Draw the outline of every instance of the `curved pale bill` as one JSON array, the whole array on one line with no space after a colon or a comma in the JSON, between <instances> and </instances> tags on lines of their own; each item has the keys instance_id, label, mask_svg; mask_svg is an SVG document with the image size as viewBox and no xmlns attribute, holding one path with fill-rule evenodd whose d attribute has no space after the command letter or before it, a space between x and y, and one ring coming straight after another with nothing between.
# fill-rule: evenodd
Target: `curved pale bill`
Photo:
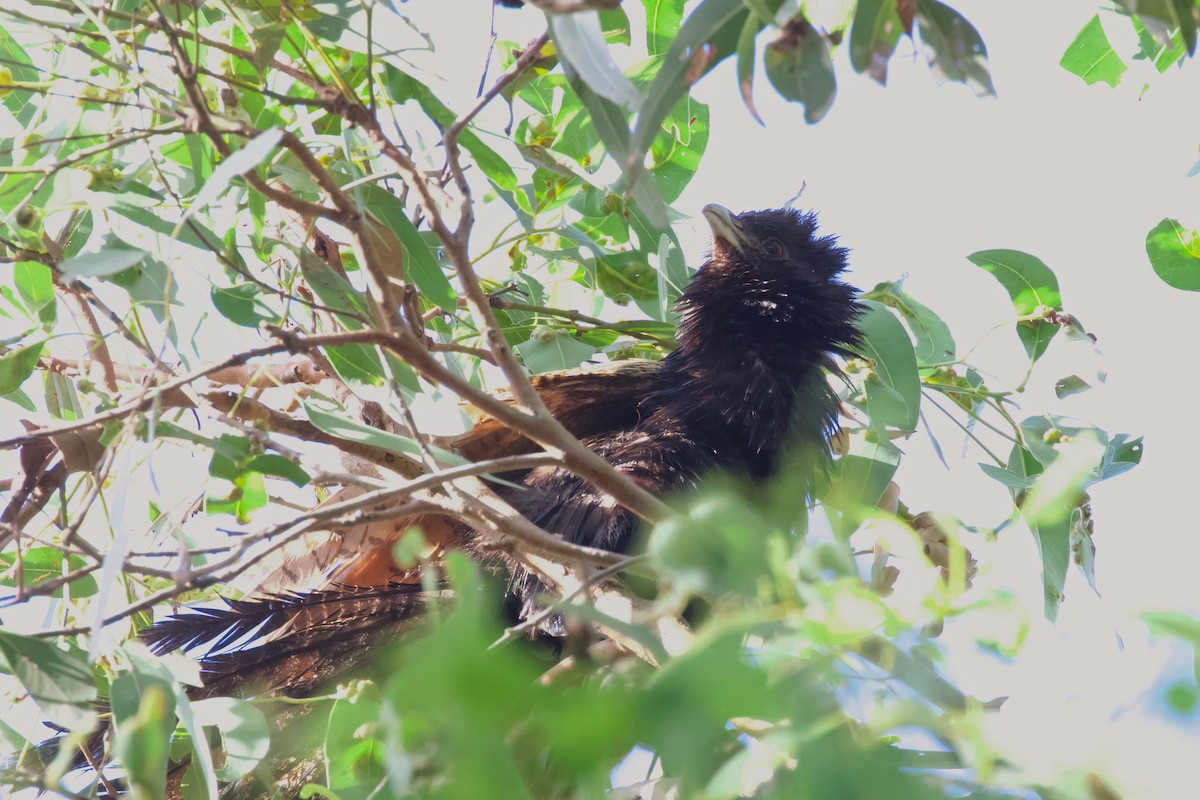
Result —
<instances>
[{"instance_id":1,"label":"curved pale bill","mask_svg":"<svg viewBox=\"0 0 1200 800\"><path fill-rule=\"evenodd\" d=\"M715 204L708 204L701 211L712 228L714 239L722 241L735 250L741 253L745 249L747 238L742 231L735 215L723 207Z\"/></svg>"}]
</instances>

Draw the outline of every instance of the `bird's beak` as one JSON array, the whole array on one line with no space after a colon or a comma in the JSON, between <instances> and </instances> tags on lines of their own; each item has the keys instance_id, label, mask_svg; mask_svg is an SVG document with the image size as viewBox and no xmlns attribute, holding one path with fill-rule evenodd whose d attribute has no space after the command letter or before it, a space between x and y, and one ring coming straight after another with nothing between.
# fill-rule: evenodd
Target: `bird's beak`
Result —
<instances>
[{"instance_id":1,"label":"bird's beak","mask_svg":"<svg viewBox=\"0 0 1200 800\"><path fill-rule=\"evenodd\" d=\"M745 251L746 237L742 231L736 217L728 210L721 206L714 204L708 204L701 211L713 230L714 242L723 242L738 253Z\"/></svg>"}]
</instances>

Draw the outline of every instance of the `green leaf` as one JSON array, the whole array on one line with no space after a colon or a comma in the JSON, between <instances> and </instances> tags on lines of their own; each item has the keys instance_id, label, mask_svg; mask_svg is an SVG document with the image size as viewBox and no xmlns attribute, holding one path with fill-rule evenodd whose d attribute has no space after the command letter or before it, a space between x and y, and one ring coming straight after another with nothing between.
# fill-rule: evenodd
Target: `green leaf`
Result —
<instances>
[{"instance_id":1,"label":"green leaf","mask_svg":"<svg viewBox=\"0 0 1200 800\"><path fill-rule=\"evenodd\" d=\"M170 319L169 305L178 305L178 285L164 262L152 256L148 256L135 266L112 275L107 280L126 291L132 303L147 309L161 322L167 323L167 334L174 340L174 327Z\"/></svg>"},{"instance_id":2,"label":"green leaf","mask_svg":"<svg viewBox=\"0 0 1200 800\"><path fill-rule=\"evenodd\" d=\"M856 518L865 510L874 508L883 494L896 471L901 455L900 450L886 440L868 441L869 437L852 436L850 452L835 461L830 474L831 486L823 500L832 507L848 513L852 518Z\"/></svg>"},{"instance_id":3,"label":"green leaf","mask_svg":"<svg viewBox=\"0 0 1200 800\"><path fill-rule=\"evenodd\" d=\"M226 514L233 516L243 524L250 520L254 512L266 506L269 500L261 472L242 471L232 479L233 489L223 496L218 495L211 490L205 497L205 512L210 515Z\"/></svg>"},{"instance_id":4,"label":"green leaf","mask_svg":"<svg viewBox=\"0 0 1200 800\"><path fill-rule=\"evenodd\" d=\"M1168 218L1163 220L1149 232L1146 238L1146 251L1155 273L1166 283L1174 288L1190 291L1200 291L1200 238L1196 231L1185 228L1176 220Z\"/></svg>"},{"instance_id":5,"label":"green leaf","mask_svg":"<svg viewBox=\"0 0 1200 800\"><path fill-rule=\"evenodd\" d=\"M246 469L288 480L300 488L311 482L311 478L305 470L289 459L277 454L261 454L248 459L245 463Z\"/></svg>"},{"instance_id":6,"label":"green leaf","mask_svg":"<svg viewBox=\"0 0 1200 800\"><path fill-rule=\"evenodd\" d=\"M420 457L421 453L418 444L410 439L393 434L351 419L349 413L333 400L314 394L304 401L304 408L309 421L322 431L339 438L371 445L408 456ZM449 466L459 466L472 463L456 453L431 445L430 450L439 461Z\"/></svg>"},{"instance_id":7,"label":"green leaf","mask_svg":"<svg viewBox=\"0 0 1200 800\"><path fill-rule=\"evenodd\" d=\"M387 89L393 101L399 105L410 99L415 99L425 114L442 128L450 127L458 116L450 109L424 84L388 63L384 69ZM498 187L506 192L513 192L517 186L517 178L507 160L485 144L476 133L469 129L464 129L459 136L459 142L475 161L482 172Z\"/></svg>"},{"instance_id":8,"label":"green leaf","mask_svg":"<svg viewBox=\"0 0 1200 800\"><path fill-rule=\"evenodd\" d=\"M1077 423L1066 417L1046 414L1027 418L1020 423L1020 428L1029 451L1043 466L1048 466L1056 461L1065 439L1067 443L1082 435L1095 438L1103 443L1107 443L1108 437L1099 428L1085 423Z\"/></svg>"},{"instance_id":9,"label":"green leaf","mask_svg":"<svg viewBox=\"0 0 1200 800\"><path fill-rule=\"evenodd\" d=\"M256 329L263 323L278 324L283 316L262 300L265 290L256 284L246 282L229 287L219 287L214 285L210 290L210 296L214 306L226 318L240 326Z\"/></svg>"},{"instance_id":10,"label":"green leaf","mask_svg":"<svg viewBox=\"0 0 1200 800\"><path fill-rule=\"evenodd\" d=\"M1120 433L1112 436L1108 443L1106 452L1101 465L1099 480L1106 480L1128 471L1140 463L1144 450L1143 437L1132 438L1129 434Z\"/></svg>"},{"instance_id":11,"label":"green leaf","mask_svg":"<svg viewBox=\"0 0 1200 800\"><path fill-rule=\"evenodd\" d=\"M59 266L60 271L70 280L93 277L105 277L133 267L148 256L145 250L131 248L123 244L114 242L110 238L98 252L80 254L67 258Z\"/></svg>"},{"instance_id":12,"label":"green leaf","mask_svg":"<svg viewBox=\"0 0 1200 800\"><path fill-rule=\"evenodd\" d=\"M586 84L598 95L612 102L634 111L638 110L642 100L641 95L635 86L621 71L611 56L601 28L597 11L584 11L570 14L551 14L547 16L551 33L561 58L568 62Z\"/></svg>"},{"instance_id":13,"label":"green leaf","mask_svg":"<svg viewBox=\"0 0 1200 800\"><path fill-rule=\"evenodd\" d=\"M1182 612L1167 611L1163 612L1148 612L1141 614L1141 618L1146 622L1152 634L1172 637L1188 643L1195 647L1200 647L1200 618Z\"/></svg>"},{"instance_id":14,"label":"green leaf","mask_svg":"<svg viewBox=\"0 0 1200 800\"><path fill-rule=\"evenodd\" d=\"M802 16L788 23L780 37L768 44L764 52L764 64L768 78L780 95L789 100L801 103L805 109L805 121L812 125L822 119L831 108L836 95L836 81L828 45L824 37Z\"/></svg>"},{"instance_id":15,"label":"green leaf","mask_svg":"<svg viewBox=\"0 0 1200 800\"><path fill-rule=\"evenodd\" d=\"M223 766L215 771L221 781L234 781L249 773L267 754L270 743L270 734L266 717L256 706L244 700L230 697L213 697L191 703L196 723L204 727L214 727L220 736L225 759Z\"/></svg>"},{"instance_id":16,"label":"green leaf","mask_svg":"<svg viewBox=\"0 0 1200 800\"><path fill-rule=\"evenodd\" d=\"M1180 38L1189 55L1195 54L1197 33L1197 8L1195 0L1138 0L1131 9L1150 31L1156 40L1167 43L1176 36Z\"/></svg>"},{"instance_id":17,"label":"green leaf","mask_svg":"<svg viewBox=\"0 0 1200 800\"><path fill-rule=\"evenodd\" d=\"M175 727L174 699L171 684L156 675L134 672L118 676L113 682L111 692L111 703L114 731L114 750L125 772L134 800L149 800L166 796L166 786L170 736Z\"/></svg>"},{"instance_id":18,"label":"green leaf","mask_svg":"<svg viewBox=\"0 0 1200 800\"><path fill-rule=\"evenodd\" d=\"M1030 316L1040 307L1046 307L1059 311L1063 310L1057 279L1052 270L1038 258L1022 251L1006 249L995 249L976 252L968 256L969 260L995 276L1008 293L1018 316ZM1017 323L1017 333L1031 360L1036 361L1046 350L1050 341L1059 330L1059 326L1045 320L1028 320Z\"/></svg>"},{"instance_id":19,"label":"green leaf","mask_svg":"<svg viewBox=\"0 0 1200 800\"><path fill-rule=\"evenodd\" d=\"M747 15L738 39L737 48L737 79L743 102L753 119L761 125L765 124L758 112L753 101L753 76L757 36L765 25L755 12Z\"/></svg>"},{"instance_id":20,"label":"green leaf","mask_svg":"<svg viewBox=\"0 0 1200 800\"><path fill-rule=\"evenodd\" d=\"M23 346L9 351L0 357L0 395L7 395L17 391L21 385L30 375L36 367L44 346L44 341L35 344Z\"/></svg>"},{"instance_id":21,"label":"green leaf","mask_svg":"<svg viewBox=\"0 0 1200 800\"><path fill-rule=\"evenodd\" d=\"M0 26L0 66L10 70L12 81L30 83L36 83L41 79L38 71L25 51L3 26ZM29 125L41 104L34 100L39 96L37 92L19 91L0 91L4 105L22 127Z\"/></svg>"},{"instance_id":22,"label":"green leaf","mask_svg":"<svg viewBox=\"0 0 1200 800\"><path fill-rule=\"evenodd\" d=\"M593 356L597 350L560 331L546 330L539 330L528 340L518 345L514 349L532 372L539 373L572 368L577 366Z\"/></svg>"},{"instance_id":23,"label":"green leaf","mask_svg":"<svg viewBox=\"0 0 1200 800\"><path fill-rule=\"evenodd\" d=\"M20 261L13 266L13 277L15 286L27 310L38 317L44 326L52 326L56 319L56 306L52 275L49 267L36 262Z\"/></svg>"},{"instance_id":24,"label":"green leaf","mask_svg":"<svg viewBox=\"0 0 1200 800\"><path fill-rule=\"evenodd\" d=\"M1029 490L1036 482L1036 478L1016 473L1008 469L998 467L992 464L980 463L980 468L985 474L1009 488L1020 491Z\"/></svg>"},{"instance_id":25,"label":"green leaf","mask_svg":"<svg viewBox=\"0 0 1200 800\"><path fill-rule=\"evenodd\" d=\"M915 340L914 351L918 364L922 366L940 365L955 360L956 344L948 326L937 314L904 291L902 281L890 283L880 283L865 295L865 299L874 300L895 310L907 325Z\"/></svg>"},{"instance_id":26,"label":"green leaf","mask_svg":"<svg viewBox=\"0 0 1200 800\"><path fill-rule=\"evenodd\" d=\"M1042 576L1044 596L1044 615L1049 620L1054 621L1062 601L1066 577L1071 558L1069 514L1041 523L1026 518L1026 523L1038 546L1042 568ZM1031 452L1014 444L1006 470L1020 479L1027 479L1033 484L1043 472L1043 466Z\"/></svg>"},{"instance_id":27,"label":"green leaf","mask_svg":"<svg viewBox=\"0 0 1200 800\"><path fill-rule=\"evenodd\" d=\"M1089 85L1102 81L1113 87L1118 85L1127 67L1112 47L1104 31L1098 13L1081 30L1064 54L1060 62L1060 66L1081 78Z\"/></svg>"},{"instance_id":28,"label":"green leaf","mask_svg":"<svg viewBox=\"0 0 1200 800\"><path fill-rule=\"evenodd\" d=\"M349 330L361 330L364 326L363 319L371 316L364 297L345 277L335 272L308 249L299 250L301 270L305 280L325 305L343 312L337 315L340 322ZM331 364L344 380L374 386L382 385L384 372L382 363L375 348L360 343L326 347L326 352Z\"/></svg>"},{"instance_id":29,"label":"green leaf","mask_svg":"<svg viewBox=\"0 0 1200 800\"><path fill-rule=\"evenodd\" d=\"M680 99L688 90L687 80L689 71L698 48L713 41L725 25L737 19L738 15L748 13L741 0L703 0L692 11L679 29L657 75L646 90L629 146L616 152L629 154L621 169L628 170L640 164L664 121ZM710 70L723 55L718 49L708 61L702 72Z\"/></svg>"},{"instance_id":30,"label":"green leaf","mask_svg":"<svg viewBox=\"0 0 1200 800\"><path fill-rule=\"evenodd\" d=\"M1187 52L1186 45L1180 36L1172 36L1166 43L1159 43L1138 17L1132 17L1132 23L1138 37L1139 45L1142 55L1153 63L1157 71L1162 73L1181 60Z\"/></svg>"},{"instance_id":31,"label":"green leaf","mask_svg":"<svg viewBox=\"0 0 1200 800\"><path fill-rule=\"evenodd\" d=\"M873 425L881 428L889 426L905 431L915 430L919 418L920 398L920 382L915 354L910 340L903 326L884 305L869 300L862 303L868 309L859 319L858 324L863 337L859 352L874 362L875 377L867 379L864 383L867 410Z\"/></svg>"},{"instance_id":32,"label":"green leaf","mask_svg":"<svg viewBox=\"0 0 1200 800\"><path fill-rule=\"evenodd\" d=\"M24 551L21 556L21 584L27 589L37 588L42 584L62 578L68 573L84 568L89 563L79 556L70 554L64 569L64 555L58 547L36 547ZM0 553L0 572L6 576L0 579L0 585L16 587L18 583L17 567L18 561L16 552ZM69 583L69 591L72 598L88 597L98 593L98 584L93 574L87 574ZM66 587L60 586L49 593L50 597L63 598Z\"/></svg>"},{"instance_id":33,"label":"green leaf","mask_svg":"<svg viewBox=\"0 0 1200 800\"><path fill-rule=\"evenodd\" d=\"M31 698L52 722L73 731L86 732L95 725L95 709L93 704L97 693L92 671L82 659L60 649L49 641L0 630L0 670L19 679Z\"/></svg>"},{"instance_id":34,"label":"green leaf","mask_svg":"<svg viewBox=\"0 0 1200 800\"><path fill-rule=\"evenodd\" d=\"M1078 506L1087 486L1093 482L1099 470L1107 448L1107 438L1102 432L1098 435L1090 432L1076 435L1056 449L1056 457L1048 464L1036 484L1024 499L1021 507L1023 516L1029 521L1040 524L1055 523L1070 517L1071 510Z\"/></svg>"},{"instance_id":35,"label":"green leaf","mask_svg":"<svg viewBox=\"0 0 1200 800\"><path fill-rule=\"evenodd\" d=\"M987 50L977 30L957 11L935 0L918 0L916 13L921 41L932 72L939 82L962 82L972 88L978 96L995 96L995 90L987 64Z\"/></svg>"},{"instance_id":36,"label":"green leaf","mask_svg":"<svg viewBox=\"0 0 1200 800\"><path fill-rule=\"evenodd\" d=\"M283 136L283 129L269 129L257 135L242 147L225 157L216 167L207 179L184 215L180 227L193 215L222 195L233 180L255 169L272 155Z\"/></svg>"},{"instance_id":37,"label":"green leaf","mask_svg":"<svg viewBox=\"0 0 1200 800\"><path fill-rule=\"evenodd\" d=\"M682 24L684 0L643 0L646 19L646 42L647 50L651 56L660 56L668 51Z\"/></svg>"},{"instance_id":38,"label":"green leaf","mask_svg":"<svg viewBox=\"0 0 1200 800\"><path fill-rule=\"evenodd\" d=\"M905 33L904 26L897 9L897 0L860 0L856 7L849 37L849 53L852 67L858 73L865 73L881 85L886 85L888 64L894 52L900 36Z\"/></svg>"},{"instance_id":39,"label":"green leaf","mask_svg":"<svg viewBox=\"0 0 1200 800\"><path fill-rule=\"evenodd\" d=\"M404 270L405 279L412 282L429 301L448 312L456 310L457 295L438 261L407 215L399 199L378 185L371 184L362 188L360 194L363 208L373 214L392 230L400 240L405 255Z\"/></svg>"}]
</instances>

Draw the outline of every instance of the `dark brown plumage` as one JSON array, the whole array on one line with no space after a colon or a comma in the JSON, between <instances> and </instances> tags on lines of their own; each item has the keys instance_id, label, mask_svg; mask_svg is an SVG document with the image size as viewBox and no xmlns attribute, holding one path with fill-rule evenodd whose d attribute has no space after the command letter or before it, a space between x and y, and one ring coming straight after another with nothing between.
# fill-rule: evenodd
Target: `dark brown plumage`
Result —
<instances>
[{"instance_id":1,"label":"dark brown plumage","mask_svg":"<svg viewBox=\"0 0 1200 800\"><path fill-rule=\"evenodd\" d=\"M777 469L786 449L803 454L804 493L811 492L811 477L828 454L827 437L835 429L838 400L825 374L833 355L846 355L857 340L855 290L838 279L846 264L846 252L830 237L817 236L815 216L785 209L734 214L712 205L703 211L714 232L712 251L678 302L677 347L647 381L643 374L634 384L644 392L627 413L609 413L625 427L593 433L584 442L637 484L657 496L689 489L714 470L763 480ZM210 678L227 685L229 676L307 653L316 659L347 631L359 647L365 634L412 616L421 606L411 584L394 584L395 588L338 586L312 595L278 595L258 601L242 601L226 610L185 614L157 625L146 636L160 651L215 640L230 642L229 631L276 630L270 642L205 660ZM639 526L636 516L564 468L542 468L523 476L523 489L503 491L509 502L534 523L572 542L619 552L627 551ZM518 566L505 564L523 619L534 613L541 585ZM299 691L290 676L276 675L260 680L259 687ZM309 668L305 674L319 680L327 671Z\"/></svg>"}]
</instances>

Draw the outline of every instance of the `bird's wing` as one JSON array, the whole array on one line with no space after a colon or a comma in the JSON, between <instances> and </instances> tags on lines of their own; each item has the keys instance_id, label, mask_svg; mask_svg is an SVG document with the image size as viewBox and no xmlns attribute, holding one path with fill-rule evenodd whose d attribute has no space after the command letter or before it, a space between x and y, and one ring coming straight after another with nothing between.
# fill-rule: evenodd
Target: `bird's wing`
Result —
<instances>
[{"instance_id":1,"label":"bird's wing","mask_svg":"<svg viewBox=\"0 0 1200 800\"><path fill-rule=\"evenodd\" d=\"M462 543L463 527L452 520L434 515L422 515L308 532L260 560L253 569L239 576L230 586L242 596L325 589L333 585L376 586L410 579L392 558L393 547L406 530L419 526L427 541L427 551L423 555L435 561L439 554ZM638 358L533 376L532 382L546 406L567 429L580 438L603 436L633 427L638 421L638 404L648 391L659 362ZM482 415L469 432L437 442L475 461L531 452L538 448L534 443L492 418ZM350 485L333 494L323 505L353 500L365 491Z\"/></svg>"}]
</instances>

